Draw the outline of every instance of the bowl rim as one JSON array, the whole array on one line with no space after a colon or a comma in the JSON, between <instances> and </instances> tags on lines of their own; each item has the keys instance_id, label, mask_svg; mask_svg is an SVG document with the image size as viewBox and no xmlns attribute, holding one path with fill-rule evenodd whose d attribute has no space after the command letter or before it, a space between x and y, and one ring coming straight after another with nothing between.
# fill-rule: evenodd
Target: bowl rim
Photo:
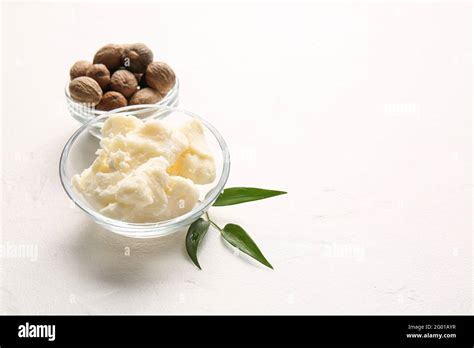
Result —
<instances>
[{"instance_id":1,"label":"bowl rim","mask_svg":"<svg viewBox=\"0 0 474 348\"><path fill-rule=\"evenodd\" d=\"M167 106L167 103L172 101L177 98L177 95L179 92L180 85L178 77L176 76L175 84L161 100L154 104L147 104L127 105L126 107L132 106L143 105L160 105ZM108 111L98 110L94 108L89 108L91 112L91 118L84 118L84 121L80 121L84 124L97 117L103 115L112 111L116 111L124 107ZM81 103L74 100L71 96L69 90L69 84L72 80L68 80L65 86L64 92L66 97L67 101L73 105L81 106L82 105L87 105L87 103ZM107 92L103 92L104 94Z\"/></svg>"},{"instance_id":2,"label":"bowl rim","mask_svg":"<svg viewBox=\"0 0 474 348\"><path fill-rule=\"evenodd\" d=\"M85 123L73 133L64 146L59 161L59 173L61 184L66 193L69 197L76 205L96 222L105 226L109 226L121 231L126 232L128 236L132 236L137 233L136 237L157 236L165 235L174 232L168 232L172 227L177 230L190 224L203 215L214 202L223 190L229 176L231 163L229 150L225 141L222 136L213 125L198 115L185 109L153 104L141 104L115 109L92 119ZM219 179L215 186L208 191L203 200L198 202L193 209L184 214L172 219L158 222L148 223L136 223L121 221L108 217L85 205L79 198L79 194L75 192L72 185L66 178L66 163L72 146L80 135L90 127L99 122L118 112L124 112L138 108L143 109L155 109L169 112L159 115L156 119L166 118L172 112L178 112L197 119L201 121L206 128L211 132L216 139L221 149L223 158L222 171ZM121 234L113 229L112 231Z\"/></svg>"}]
</instances>

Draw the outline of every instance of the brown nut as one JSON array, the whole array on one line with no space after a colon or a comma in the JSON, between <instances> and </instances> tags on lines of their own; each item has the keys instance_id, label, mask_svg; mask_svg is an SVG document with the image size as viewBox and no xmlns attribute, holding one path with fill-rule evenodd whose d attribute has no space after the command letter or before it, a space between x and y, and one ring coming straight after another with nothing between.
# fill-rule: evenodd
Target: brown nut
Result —
<instances>
[{"instance_id":1,"label":"brown nut","mask_svg":"<svg viewBox=\"0 0 474 348\"><path fill-rule=\"evenodd\" d=\"M99 104L95 105L97 110L108 111L118 108L127 106L127 100L121 93L114 91L109 91L104 94Z\"/></svg>"},{"instance_id":2,"label":"brown nut","mask_svg":"<svg viewBox=\"0 0 474 348\"><path fill-rule=\"evenodd\" d=\"M174 72L169 65L163 62L153 62L148 65L146 72L146 82L150 87L155 89L159 91L162 95L166 95L173 87L176 81L176 77Z\"/></svg>"},{"instance_id":3,"label":"brown nut","mask_svg":"<svg viewBox=\"0 0 474 348\"><path fill-rule=\"evenodd\" d=\"M163 99L163 96L157 91L151 88L144 88L139 90L131 97L129 101L129 105L146 104L154 104L158 102Z\"/></svg>"},{"instance_id":4,"label":"brown nut","mask_svg":"<svg viewBox=\"0 0 474 348\"><path fill-rule=\"evenodd\" d=\"M69 83L69 91L71 96L74 101L84 103L95 105L99 103L102 97L102 91L98 83L94 79L85 76L81 76L76 78Z\"/></svg>"},{"instance_id":5,"label":"brown nut","mask_svg":"<svg viewBox=\"0 0 474 348\"><path fill-rule=\"evenodd\" d=\"M107 88L110 83L110 75L109 71L105 65L103 64L93 64L87 69L86 76L90 77L96 81L97 81L103 91Z\"/></svg>"},{"instance_id":6,"label":"brown nut","mask_svg":"<svg viewBox=\"0 0 474 348\"><path fill-rule=\"evenodd\" d=\"M125 45L122 56L123 65L129 70L134 73L143 73L146 71L147 67L153 60L153 54L151 50L145 45L141 43L135 43L137 44Z\"/></svg>"},{"instance_id":7,"label":"brown nut","mask_svg":"<svg viewBox=\"0 0 474 348\"><path fill-rule=\"evenodd\" d=\"M93 60L93 64L104 64L110 72L114 71L122 65L123 46L114 44L108 44L99 49L96 53Z\"/></svg>"},{"instance_id":8,"label":"brown nut","mask_svg":"<svg viewBox=\"0 0 474 348\"><path fill-rule=\"evenodd\" d=\"M92 65L89 61L81 60L82 61L78 61L71 67L70 72L70 76L71 80L81 76L85 76L88 68Z\"/></svg>"},{"instance_id":9,"label":"brown nut","mask_svg":"<svg viewBox=\"0 0 474 348\"><path fill-rule=\"evenodd\" d=\"M111 90L119 92L127 98L131 96L136 92L138 87L138 83L133 73L127 70L118 70L112 75L110 84Z\"/></svg>"}]
</instances>

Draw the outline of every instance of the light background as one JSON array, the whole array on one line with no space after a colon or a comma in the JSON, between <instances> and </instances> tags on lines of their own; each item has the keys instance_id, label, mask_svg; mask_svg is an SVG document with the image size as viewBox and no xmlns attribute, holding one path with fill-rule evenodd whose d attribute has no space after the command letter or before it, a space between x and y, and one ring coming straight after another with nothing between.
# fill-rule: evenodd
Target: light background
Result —
<instances>
[{"instance_id":1,"label":"light background","mask_svg":"<svg viewBox=\"0 0 474 348\"><path fill-rule=\"evenodd\" d=\"M2 7L2 166L2 248L29 245L37 248L37 258L16 258L4 252L1 261L0 312L10 314L35 313L116 313L257 314L472 313L471 144L471 7L467 4L369 4L199 4L125 5L5 3ZM144 42L154 50L156 59L166 61L176 70L181 82L181 106L202 115L217 127L230 145L233 166L228 186L252 186L287 190L289 195L246 205L211 209L218 223L237 222L249 231L276 269L271 271L231 252L214 230L209 232L198 255L204 270L199 272L185 255L183 233L156 240L137 241L119 237L97 227L67 199L58 179L58 164L61 148L79 124L68 115L63 92L71 63L80 59L91 59L96 49L108 42ZM132 255L123 255L128 246Z\"/></svg>"}]
</instances>

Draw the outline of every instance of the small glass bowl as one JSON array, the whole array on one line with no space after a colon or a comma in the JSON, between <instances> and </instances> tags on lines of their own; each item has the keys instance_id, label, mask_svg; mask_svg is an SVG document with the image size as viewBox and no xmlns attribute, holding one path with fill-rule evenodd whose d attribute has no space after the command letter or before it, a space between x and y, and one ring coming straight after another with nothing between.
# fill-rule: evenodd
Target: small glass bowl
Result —
<instances>
[{"instance_id":1,"label":"small glass bowl","mask_svg":"<svg viewBox=\"0 0 474 348\"><path fill-rule=\"evenodd\" d=\"M79 103L73 100L70 95L69 90L69 80L65 88L65 93L67 106L68 110L72 117L78 121L83 124L87 122L91 119L95 118L104 114L108 113L108 111L97 110L92 106L85 103ZM179 82L177 78L175 84L164 98L157 103L152 105L161 105L174 107L178 106L179 100Z\"/></svg>"},{"instance_id":2,"label":"small glass bowl","mask_svg":"<svg viewBox=\"0 0 474 348\"><path fill-rule=\"evenodd\" d=\"M230 170L230 155L226 144L223 138L211 124L202 118L190 112L176 108L159 105L135 105L114 110L92 119L80 127L68 140L62 152L59 165L59 173L62 186L72 201L95 222L106 229L125 236L137 238L143 238L163 236L185 229L193 222L203 215L214 202L222 191L227 181ZM165 119L172 124L180 124L187 119L196 118L200 120L204 126L206 139L210 150L215 159L216 167L216 178L213 183L206 185L198 185L200 192L200 199L194 208L187 213L169 220L153 223L133 223L116 220L101 214L88 203L74 188L71 181L73 176L91 165L96 156L95 152L99 147L100 129L106 119L114 114L121 114L132 115L142 119Z\"/></svg>"}]
</instances>

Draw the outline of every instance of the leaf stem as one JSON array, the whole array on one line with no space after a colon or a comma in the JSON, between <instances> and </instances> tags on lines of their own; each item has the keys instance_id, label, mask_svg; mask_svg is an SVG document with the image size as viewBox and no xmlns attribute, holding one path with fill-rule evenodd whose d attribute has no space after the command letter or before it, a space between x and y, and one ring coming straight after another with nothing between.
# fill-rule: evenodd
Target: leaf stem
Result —
<instances>
[{"instance_id":1,"label":"leaf stem","mask_svg":"<svg viewBox=\"0 0 474 348\"><path fill-rule=\"evenodd\" d=\"M208 221L209 221L212 226L213 226L222 233L223 230L214 222L211 219L207 211L206 212L205 214Z\"/></svg>"}]
</instances>

